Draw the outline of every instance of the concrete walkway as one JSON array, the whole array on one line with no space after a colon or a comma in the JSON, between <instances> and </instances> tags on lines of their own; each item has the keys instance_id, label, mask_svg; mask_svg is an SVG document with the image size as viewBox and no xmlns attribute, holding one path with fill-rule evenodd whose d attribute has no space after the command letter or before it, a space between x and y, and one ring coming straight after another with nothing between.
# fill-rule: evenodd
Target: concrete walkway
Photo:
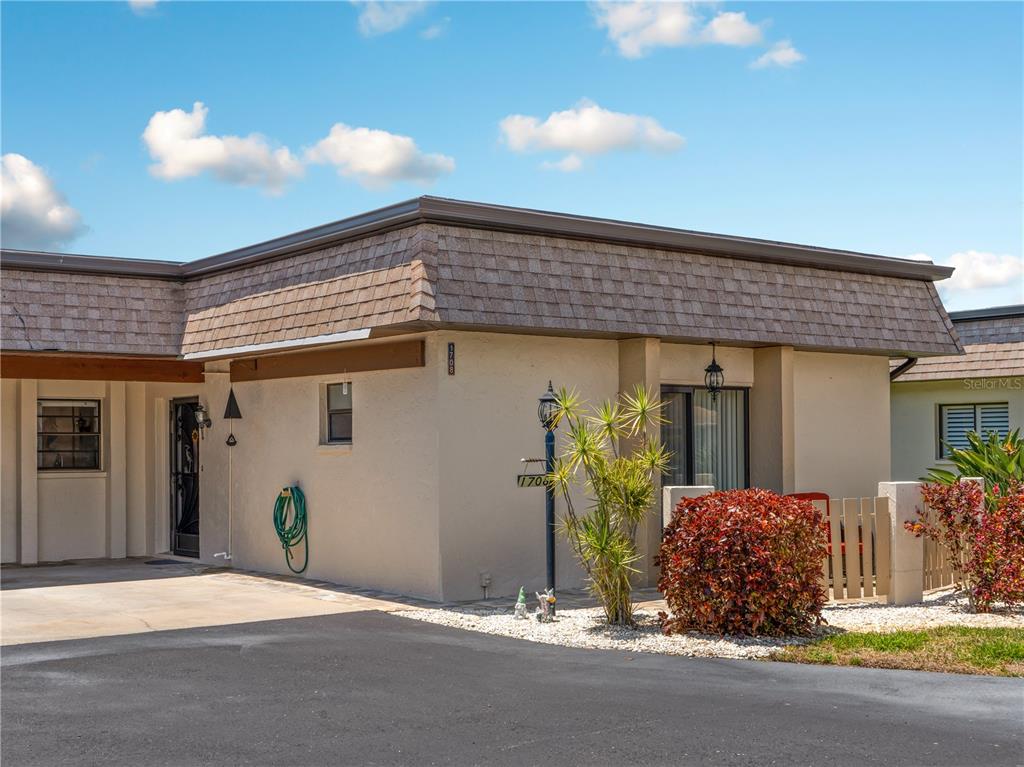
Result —
<instances>
[{"instance_id":1,"label":"concrete walkway","mask_svg":"<svg viewBox=\"0 0 1024 767\"><path fill-rule=\"evenodd\" d=\"M415 600L397 601L322 584L208 567L197 564L149 557L123 560L97 560L38 567L4 567L1 574L0 613L0 644L7 645L121 635L164 630L227 625L260 621L319 616L355 611L407 609Z\"/></svg>"}]
</instances>

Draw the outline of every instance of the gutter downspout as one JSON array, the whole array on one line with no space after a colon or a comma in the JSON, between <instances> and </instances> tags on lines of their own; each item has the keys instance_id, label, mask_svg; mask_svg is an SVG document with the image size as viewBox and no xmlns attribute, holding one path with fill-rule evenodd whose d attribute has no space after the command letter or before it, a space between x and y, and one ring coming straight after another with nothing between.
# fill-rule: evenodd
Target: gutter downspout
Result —
<instances>
[{"instance_id":1,"label":"gutter downspout","mask_svg":"<svg viewBox=\"0 0 1024 767\"><path fill-rule=\"evenodd\" d=\"M913 357L909 357L895 369L890 372L890 381L894 381L901 375L907 372L917 364L919 358Z\"/></svg>"}]
</instances>

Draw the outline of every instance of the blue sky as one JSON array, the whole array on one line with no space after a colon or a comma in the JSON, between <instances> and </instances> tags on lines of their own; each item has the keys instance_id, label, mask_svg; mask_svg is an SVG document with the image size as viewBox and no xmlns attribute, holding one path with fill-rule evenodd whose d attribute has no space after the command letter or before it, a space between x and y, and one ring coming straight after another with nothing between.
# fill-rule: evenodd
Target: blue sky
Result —
<instances>
[{"instance_id":1,"label":"blue sky","mask_svg":"<svg viewBox=\"0 0 1024 767\"><path fill-rule=\"evenodd\" d=\"M903 256L921 255L961 266L956 283L941 289L950 309L1024 302L1022 64L1023 5L1016 3L738 3L701 4L473 3L391 4L196 2L2 2L2 150L4 154L4 244L119 256L191 260L426 193Z\"/></svg>"}]
</instances>

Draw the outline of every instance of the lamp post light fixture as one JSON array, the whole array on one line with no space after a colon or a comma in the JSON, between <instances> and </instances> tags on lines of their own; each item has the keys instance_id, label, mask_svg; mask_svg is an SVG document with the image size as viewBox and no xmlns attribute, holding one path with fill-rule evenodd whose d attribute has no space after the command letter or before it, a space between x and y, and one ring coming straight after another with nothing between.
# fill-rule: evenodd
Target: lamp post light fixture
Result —
<instances>
[{"instance_id":1,"label":"lamp post light fixture","mask_svg":"<svg viewBox=\"0 0 1024 767\"><path fill-rule=\"evenodd\" d=\"M558 401L554 393L551 381L545 393L539 398L538 415L541 425L545 432L545 474L550 474L554 467L554 450L555 442L554 431L557 426ZM545 483L546 521L547 587L553 594L555 587L555 555L556 527L554 505L554 487L549 483Z\"/></svg>"},{"instance_id":2,"label":"lamp post light fixture","mask_svg":"<svg viewBox=\"0 0 1024 767\"><path fill-rule=\"evenodd\" d=\"M719 393L722 389L725 381L723 368L717 362L715 356L715 343L711 341L712 349L712 361L705 369L705 386L711 398L712 402L716 402Z\"/></svg>"}]
</instances>

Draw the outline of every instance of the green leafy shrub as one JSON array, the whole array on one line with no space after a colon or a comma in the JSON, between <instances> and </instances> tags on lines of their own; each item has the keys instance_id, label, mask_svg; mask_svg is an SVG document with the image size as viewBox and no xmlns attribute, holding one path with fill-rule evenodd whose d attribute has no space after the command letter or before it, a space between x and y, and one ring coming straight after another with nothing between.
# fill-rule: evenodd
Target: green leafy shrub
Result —
<instances>
[{"instance_id":1,"label":"green leafy shrub","mask_svg":"<svg viewBox=\"0 0 1024 767\"><path fill-rule=\"evenodd\" d=\"M946 443L950 451L949 459L956 468L955 472L936 467L929 470L928 476L921 481L949 485L958 482L961 477L979 477L985 480L986 501L990 507L994 504L994 490L998 487L1006 488L1014 484L1024 483L1024 443L1017 428L1002 440L996 433L990 432L985 439L973 432L966 434L970 447L966 449L956 449Z\"/></svg>"},{"instance_id":2,"label":"green leafy shrub","mask_svg":"<svg viewBox=\"0 0 1024 767\"><path fill-rule=\"evenodd\" d=\"M657 441L648 437L661 422L661 403L640 386L630 395L622 395L618 402L607 402L595 409L585 405L576 394L563 388L557 394L556 422L567 426L566 447L548 478L555 490L565 501L566 511L562 519L562 528L588 578L590 589L602 605L609 624L633 625L632 577L637 571L633 564L639 559L635 540L638 525L653 507L655 498L654 479L666 469L668 455ZM582 489L592 501L586 513L576 509L572 492L574 487Z\"/></svg>"},{"instance_id":3,"label":"green leafy shrub","mask_svg":"<svg viewBox=\"0 0 1024 767\"><path fill-rule=\"evenodd\" d=\"M672 614L661 613L662 629L666 634L694 630L708 633L779 636L808 634L821 620L821 611L828 597L820 581L827 545L822 515L810 502L781 496L763 489L724 491L680 501L665 532L658 559L662 571L658 585Z\"/></svg>"}]
</instances>

